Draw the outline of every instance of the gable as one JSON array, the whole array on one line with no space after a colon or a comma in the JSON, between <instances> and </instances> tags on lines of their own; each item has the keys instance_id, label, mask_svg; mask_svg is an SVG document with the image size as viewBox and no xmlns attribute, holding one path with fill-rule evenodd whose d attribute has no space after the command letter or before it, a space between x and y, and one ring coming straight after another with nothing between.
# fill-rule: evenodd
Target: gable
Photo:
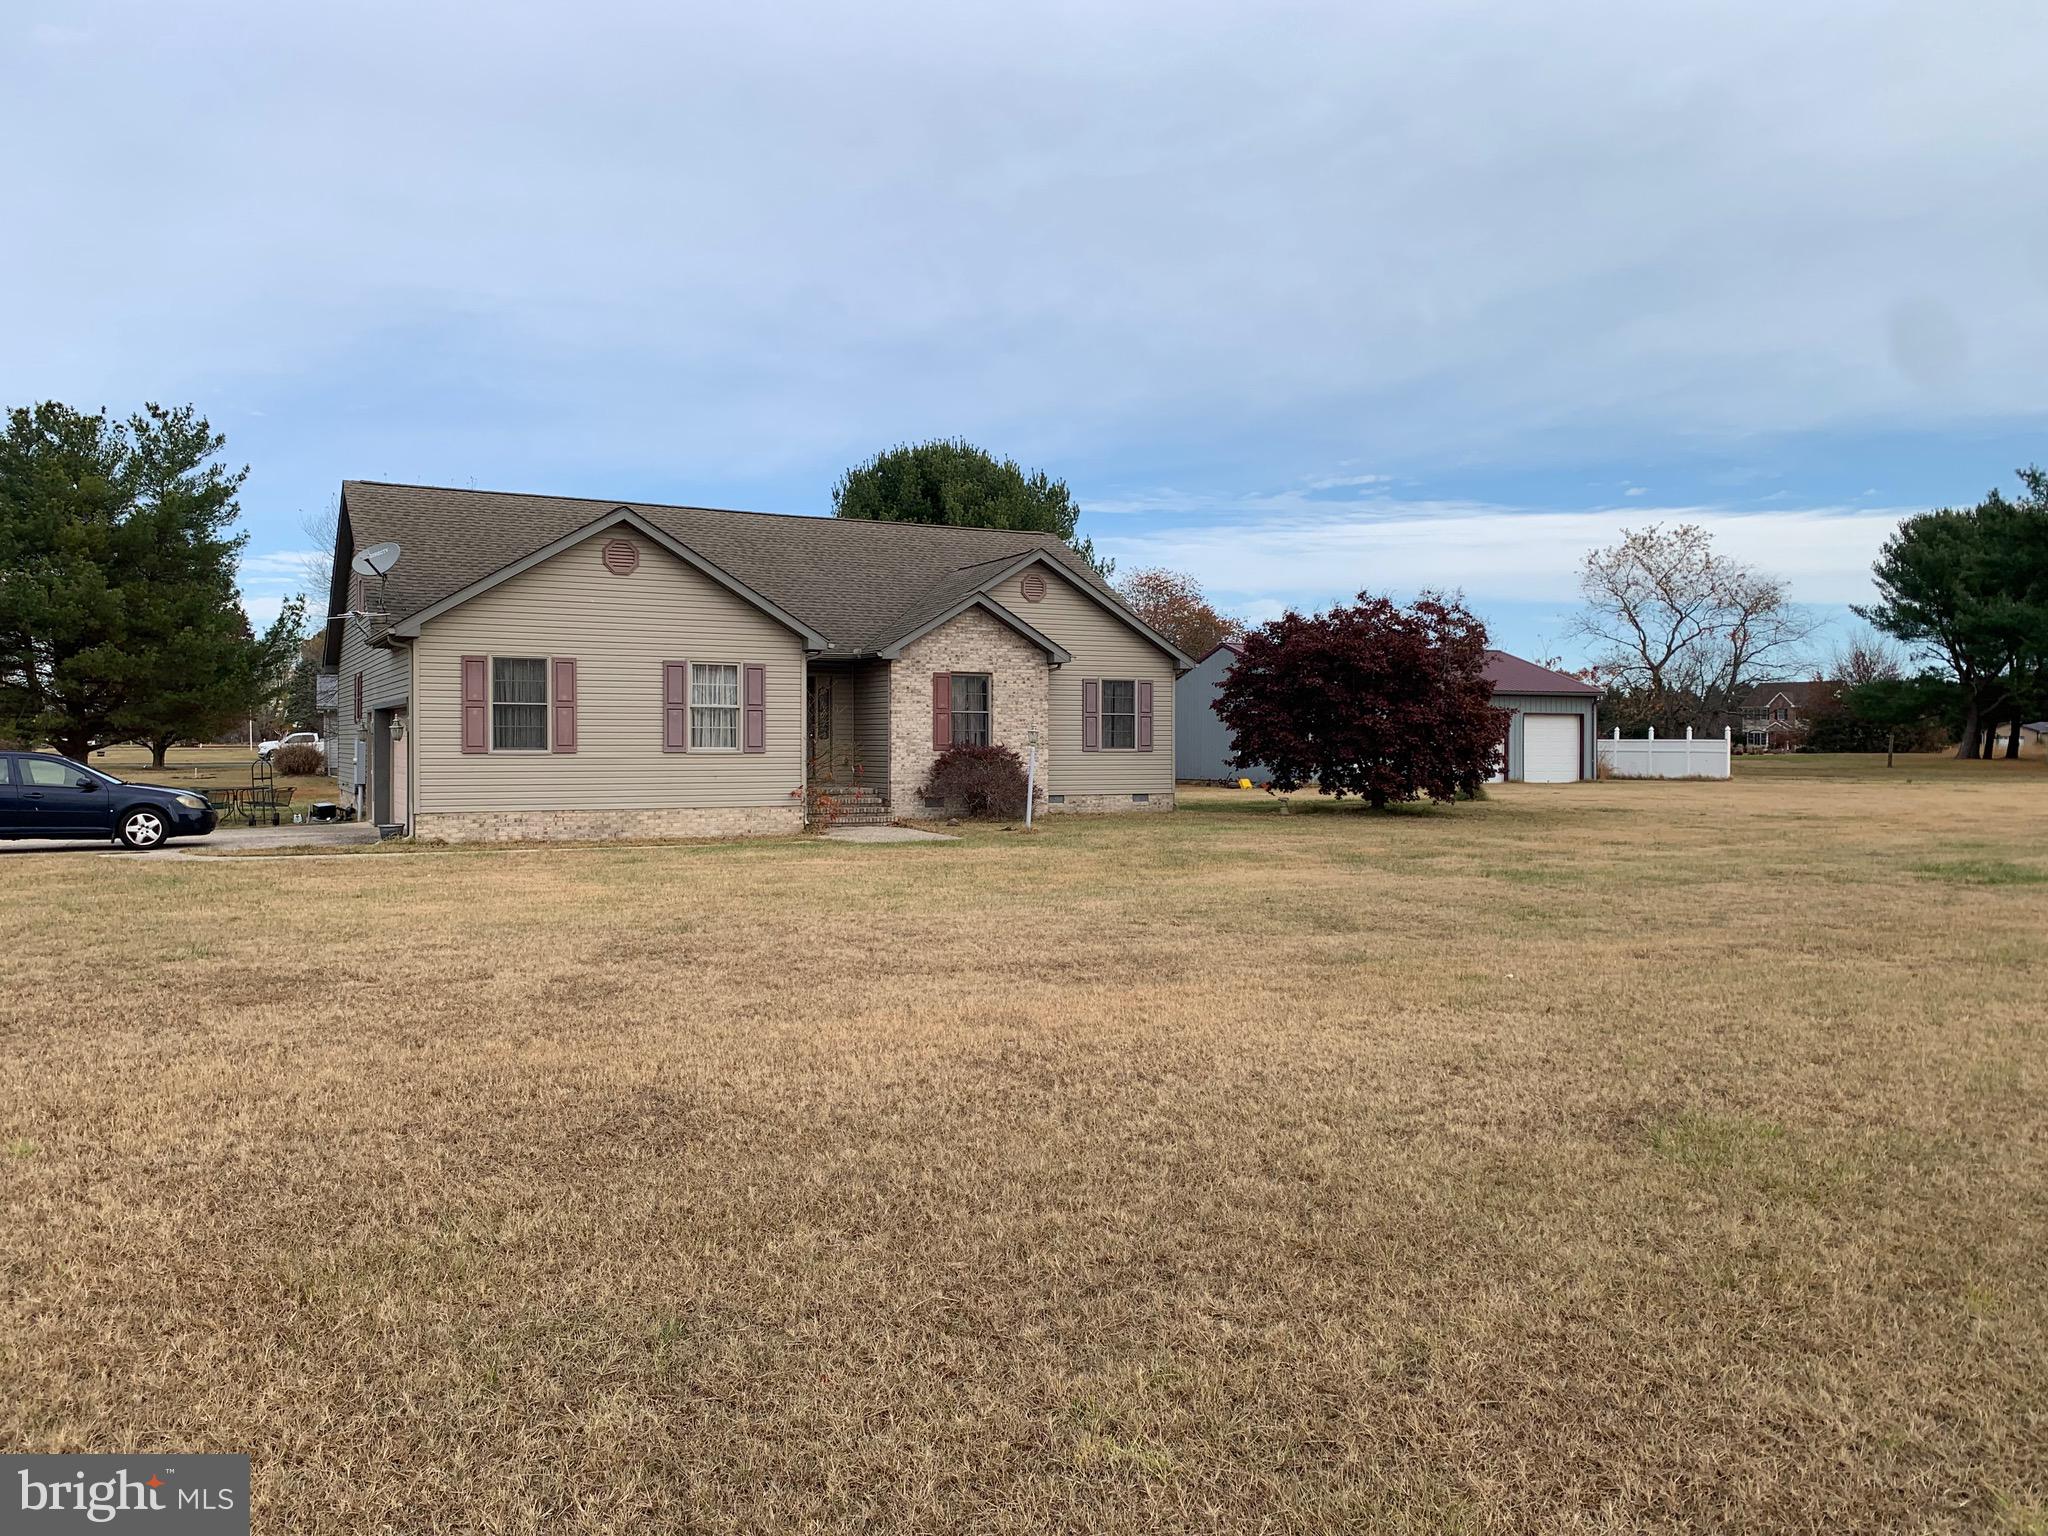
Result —
<instances>
[{"instance_id":1,"label":"gable","mask_svg":"<svg viewBox=\"0 0 2048 1536\"><path fill-rule=\"evenodd\" d=\"M651 538L615 527L592 534L419 623L414 648L422 658L458 651L479 654L567 654L588 659L590 671L655 665L663 657L708 660L780 658L786 663L801 656L803 642L788 627Z\"/></svg>"},{"instance_id":2,"label":"gable","mask_svg":"<svg viewBox=\"0 0 2048 1536\"><path fill-rule=\"evenodd\" d=\"M1176 673L1193 664L1115 605L1108 604L1043 561L1027 560L1009 571L986 592L991 599L1065 648L1084 671L1106 665L1111 658L1127 657L1148 667L1163 663Z\"/></svg>"},{"instance_id":3,"label":"gable","mask_svg":"<svg viewBox=\"0 0 2048 1536\"><path fill-rule=\"evenodd\" d=\"M1119 647L1136 646L1167 659L1177 674L1191 669L1197 664L1149 628L1116 599L1106 596L1043 558L1025 558L998 575L982 590L1004 607L1079 655L1071 635L1108 637Z\"/></svg>"},{"instance_id":4,"label":"gable","mask_svg":"<svg viewBox=\"0 0 2048 1536\"><path fill-rule=\"evenodd\" d=\"M499 587L574 550L603 545L608 539L625 543L637 552L648 546L685 565L800 638L809 648L822 649L829 643L826 638L624 506L588 526L571 532L394 623L391 633L402 638L420 635L424 625Z\"/></svg>"}]
</instances>

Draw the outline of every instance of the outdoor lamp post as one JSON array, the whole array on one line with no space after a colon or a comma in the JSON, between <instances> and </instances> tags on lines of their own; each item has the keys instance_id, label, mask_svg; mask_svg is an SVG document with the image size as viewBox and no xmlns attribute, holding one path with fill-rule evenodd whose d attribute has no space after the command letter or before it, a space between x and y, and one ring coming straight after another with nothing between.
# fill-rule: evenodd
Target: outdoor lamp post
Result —
<instances>
[{"instance_id":1,"label":"outdoor lamp post","mask_svg":"<svg viewBox=\"0 0 2048 1536\"><path fill-rule=\"evenodd\" d=\"M1035 770L1039 739L1039 732L1034 729L1027 734L1027 797L1025 811L1025 825L1028 831L1032 826L1035 797Z\"/></svg>"}]
</instances>

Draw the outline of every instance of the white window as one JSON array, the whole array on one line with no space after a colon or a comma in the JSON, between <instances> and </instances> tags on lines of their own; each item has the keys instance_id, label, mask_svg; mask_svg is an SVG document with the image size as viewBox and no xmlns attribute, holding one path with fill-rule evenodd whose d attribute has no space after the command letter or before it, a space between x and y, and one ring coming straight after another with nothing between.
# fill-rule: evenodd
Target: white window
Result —
<instances>
[{"instance_id":1,"label":"white window","mask_svg":"<svg viewBox=\"0 0 2048 1536\"><path fill-rule=\"evenodd\" d=\"M492 750L497 751L546 751L548 747L547 659L498 657L492 660Z\"/></svg>"},{"instance_id":2,"label":"white window","mask_svg":"<svg viewBox=\"0 0 2048 1536\"><path fill-rule=\"evenodd\" d=\"M987 746L991 741L990 680L989 675L954 673L951 677L951 725L950 740L953 745Z\"/></svg>"},{"instance_id":3,"label":"white window","mask_svg":"<svg viewBox=\"0 0 2048 1536\"><path fill-rule=\"evenodd\" d=\"M1104 679L1101 683L1101 745L1103 749L1135 749L1137 741L1136 681Z\"/></svg>"},{"instance_id":4,"label":"white window","mask_svg":"<svg viewBox=\"0 0 2048 1536\"><path fill-rule=\"evenodd\" d=\"M740 746L741 710L740 703L740 670L737 665L693 663L691 668L690 745L692 749L738 750Z\"/></svg>"}]
</instances>

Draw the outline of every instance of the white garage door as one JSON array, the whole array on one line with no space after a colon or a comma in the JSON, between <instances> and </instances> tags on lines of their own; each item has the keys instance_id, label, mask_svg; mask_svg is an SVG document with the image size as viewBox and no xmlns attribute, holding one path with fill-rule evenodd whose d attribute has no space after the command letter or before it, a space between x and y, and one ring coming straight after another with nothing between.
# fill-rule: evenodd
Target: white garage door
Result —
<instances>
[{"instance_id":1,"label":"white garage door","mask_svg":"<svg viewBox=\"0 0 2048 1536\"><path fill-rule=\"evenodd\" d=\"M1543 783L1573 782L1581 779L1581 721L1576 715L1526 714L1523 719L1523 764L1525 781Z\"/></svg>"}]
</instances>

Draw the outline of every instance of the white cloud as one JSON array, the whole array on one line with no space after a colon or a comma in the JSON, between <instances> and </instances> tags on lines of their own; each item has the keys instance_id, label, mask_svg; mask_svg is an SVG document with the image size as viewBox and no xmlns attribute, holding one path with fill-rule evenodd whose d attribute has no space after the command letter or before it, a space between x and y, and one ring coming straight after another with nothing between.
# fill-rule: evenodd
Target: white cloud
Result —
<instances>
[{"instance_id":1,"label":"white cloud","mask_svg":"<svg viewBox=\"0 0 2048 1536\"><path fill-rule=\"evenodd\" d=\"M259 631L276 619L281 611L284 599L280 594L251 594L245 590L243 594L243 608L252 626Z\"/></svg>"},{"instance_id":2,"label":"white cloud","mask_svg":"<svg viewBox=\"0 0 2048 1536\"><path fill-rule=\"evenodd\" d=\"M1909 510L1829 507L1753 512L1711 506L1631 507L1571 511L1534 510L1470 502L1384 502L1340 508L1270 510L1271 497L1219 506L1213 518L1166 527L1144 539L1104 536L1096 544L1124 566L1161 565L1190 572L1227 605L1264 616L1289 603L1314 609L1362 591L1461 590L1473 601L1576 603L1578 563L1589 549L1616 541L1624 527L1691 521L1707 529L1723 551L1786 579L1797 602L1844 605L1870 598L1869 567L1884 539Z\"/></svg>"},{"instance_id":3,"label":"white cloud","mask_svg":"<svg viewBox=\"0 0 2048 1536\"><path fill-rule=\"evenodd\" d=\"M1287 433L1384 468L1565 438L1612 447L1643 431L1706 436L1959 421L2048 411L2048 200L2019 193L2048 181L2048 9L2031 0L1871 8L1845 0L1729 0L1698 7L1565 0L1539 7L1322 3L1248 8L1210 0L686 8L655 0L505 0L479 28L470 9L373 0L342 8L231 0L201 8L73 0L61 12L94 46L13 50L0 136L63 144L98 175L18 175L9 208L20 228L88 231L108 205L146 239L21 239L0 245L0 287L39 298L12 316L0 380L12 398L220 397L259 387L273 422L317 388L324 433L375 420L392 456L461 452L488 479L537 432L598 465L767 469L850 459L896 437L963 430L1055 464L1178 442L1261 455ZM208 181L203 199L132 146L165 124ZM1957 239L1995 207L1997 238ZM225 67L233 89L190 88Z\"/></svg>"},{"instance_id":4,"label":"white cloud","mask_svg":"<svg viewBox=\"0 0 2048 1536\"><path fill-rule=\"evenodd\" d=\"M308 567L313 561L325 558L324 552L306 549L287 549L243 555L238 567L239 580L246 586L253 583L282 582L296 590L305 583Z\"/></svg>"},{"instance_id":5,"label":"white cloud","mask_svg":"<svg viewBox=\"0 0 2048 1536\"><path fill-rule=\"evenodd\" d=\"M1321 477L1310 479L1307 483L1309 489L1315 491L1345 488L1360 488L1392 483L1394 476L1382 474L1358 474Z\"/></svg>"}]
</instances>

